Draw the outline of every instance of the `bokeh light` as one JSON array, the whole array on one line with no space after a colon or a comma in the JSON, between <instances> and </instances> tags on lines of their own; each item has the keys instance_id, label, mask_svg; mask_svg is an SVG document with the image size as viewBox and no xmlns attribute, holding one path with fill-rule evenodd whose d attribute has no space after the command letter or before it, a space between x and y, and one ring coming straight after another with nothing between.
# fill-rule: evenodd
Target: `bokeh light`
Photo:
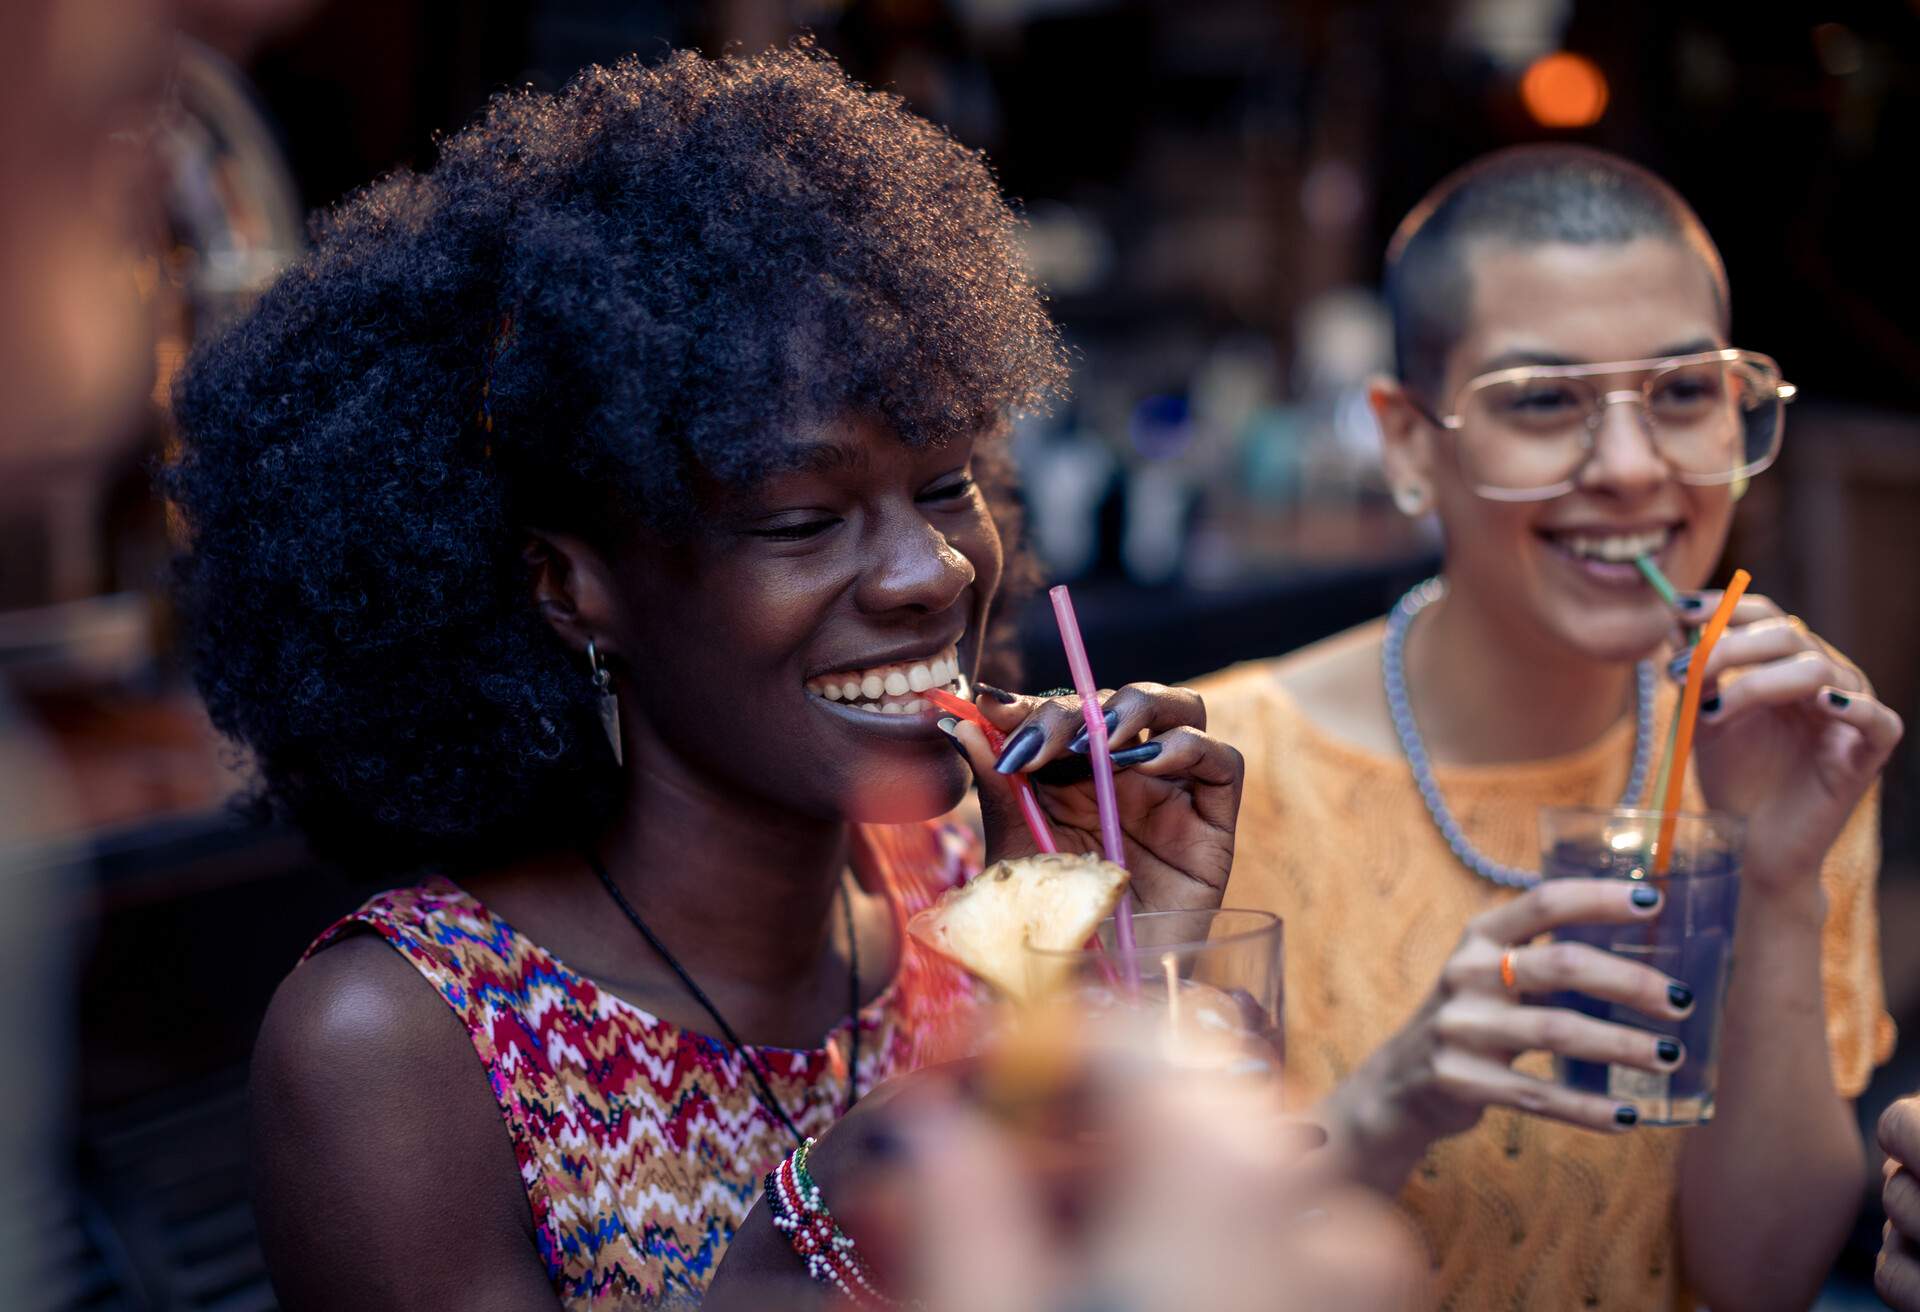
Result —
<instances>
[{"instance_id":1,"label":"bokeh light","mask_svg":"<svg viewBox=\"0 0 1920 1312\"><path fill-rule=\"evenodd\" d=\"M1524 106L1535 121L1548 128L1583 128L1595 123L1603 116L1609 100L1609 88L1605 76L1593 61L1575 53L1560 51L1540 57L1529 66L1521 78L1520 93Z\"/></svg>"}]
</instances>

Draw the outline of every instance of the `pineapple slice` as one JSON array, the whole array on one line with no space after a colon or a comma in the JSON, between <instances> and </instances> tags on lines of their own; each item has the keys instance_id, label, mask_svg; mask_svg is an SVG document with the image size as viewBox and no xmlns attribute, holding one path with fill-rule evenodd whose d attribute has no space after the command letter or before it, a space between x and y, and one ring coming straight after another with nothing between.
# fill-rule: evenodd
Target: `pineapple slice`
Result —
<instances>
[{"instance_id":1,"label":"pineapple slice","mask_svg":"<svg viewBox=\"0 0 1920 1312\"><path fill-rule=\"evenodd\" d=\"M911 920L907 928L914 938L1015 999L1025 999L1032 991L1026 947L1067 950L1081 946L1114 909L1127 886L1128 872L1095 854L1040 854L996 863L966 885L949 891Z\"/></svg>"}]
</instances>

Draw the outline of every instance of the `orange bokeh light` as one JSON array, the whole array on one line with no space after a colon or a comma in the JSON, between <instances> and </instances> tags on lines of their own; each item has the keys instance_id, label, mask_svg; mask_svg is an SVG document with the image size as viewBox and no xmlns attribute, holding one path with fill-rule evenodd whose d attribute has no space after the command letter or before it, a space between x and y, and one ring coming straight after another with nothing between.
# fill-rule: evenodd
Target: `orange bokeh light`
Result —
<instances>
[{"instance_id":1,"label":"orange bokeh light","mask_svg":"<svg viewBox=\"0 0 1920 1312\"><path fill-rule=\"evenodd\" d=\"M1529 66L1522 77L1519 88L1522 101L1530 115L1543 126L1554 128L1580 128L1592 125L1604 114L1609 98L1609 88L1605 76L1593 61L1574 53L1562 51L1542 56Z\"/></svg>"}]
</instances>

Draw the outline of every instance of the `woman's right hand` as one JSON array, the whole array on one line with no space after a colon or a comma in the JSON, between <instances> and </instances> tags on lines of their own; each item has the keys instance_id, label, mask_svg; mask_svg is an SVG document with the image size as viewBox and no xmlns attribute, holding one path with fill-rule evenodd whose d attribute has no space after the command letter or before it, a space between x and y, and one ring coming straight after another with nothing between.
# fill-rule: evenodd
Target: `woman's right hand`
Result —
<instances>
[{"instance_id":1,"label":"woman's right hand","mask_svg":"<svg viewBox=\"0 0 1920 1312\"><path fill-rule=\"evenodd\" d=\"M1662 902L1651 885L1608 879L1556 879L1545 882L1471 921L1426 1001L1413 1018L1325 1100L1319 1113L1356 1177L1393 1194L1433 1141L1470 1129L1488 1106L1504 1106L1603 1132L1623 1132L1637 1122L1637 1108L1515 1071L1511 1065L1522 1052L1541 1051L1580 1060L1669 1073L1686 1057L1674 1040L1530 999L1567 990L1628 1007L1648 1017L1677 1020L1690 1012L1693 998L1686 984L1639 963L1578 942L1531 943L1537 936L1563 926L1636 923L1655 917ZM1502 960L1510 951L1514 987L1503 982Z\"/></svg>"}]
</instances>

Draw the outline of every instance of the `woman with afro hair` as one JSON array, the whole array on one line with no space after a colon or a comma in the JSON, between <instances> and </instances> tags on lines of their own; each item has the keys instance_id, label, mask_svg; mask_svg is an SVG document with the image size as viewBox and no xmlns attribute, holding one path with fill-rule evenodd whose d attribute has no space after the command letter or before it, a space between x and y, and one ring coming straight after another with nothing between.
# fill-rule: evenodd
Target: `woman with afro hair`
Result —
<instances>
[{"instance_id":1,"label":"woman with afro hair","mask_svg":"<svg viewBox=\"0 0 1920 1312\"><path fill-rule=\"evenodd\" d=\"M350 199L320 223L315 250L189 364L177 391L181 449L165 480L190 542L179 568L199 684L216 725L248 750L266 800L334 858L398 884L323 934L278 991L258 1041L253 1080L257 1204L273 1279L288 1308L619 1308L698 1300L715 1280L771 1306L806 1307L826 1298L757 1200L764 1175L812 1135L811 1171L827 1199L887 1138L849 1129L889 1099L856 1100L941 1055L971 986L904 938L903 919L980 860L979 842L945 819L978 772L988 858L1029 852L1002 773L1073 765L1077 703L996 692L982 706L1011 736L1000 761L956 751L920 692L975 676L1005 566L1001 432L1063 385L1064 350L1018 258L1015 221L980 157L802 44L749 59L671 58L588 69L559 94L503 94L421 174L399 172ZM1136 685L1105 699L1125 766L1120 796L1138 897L1155 907L1216 906L1230 863L1241 768L1189 692ZM1096 849L1094 808L1082 779L1040 786L1065 848Z\"/></svg>"}]
</instances>

